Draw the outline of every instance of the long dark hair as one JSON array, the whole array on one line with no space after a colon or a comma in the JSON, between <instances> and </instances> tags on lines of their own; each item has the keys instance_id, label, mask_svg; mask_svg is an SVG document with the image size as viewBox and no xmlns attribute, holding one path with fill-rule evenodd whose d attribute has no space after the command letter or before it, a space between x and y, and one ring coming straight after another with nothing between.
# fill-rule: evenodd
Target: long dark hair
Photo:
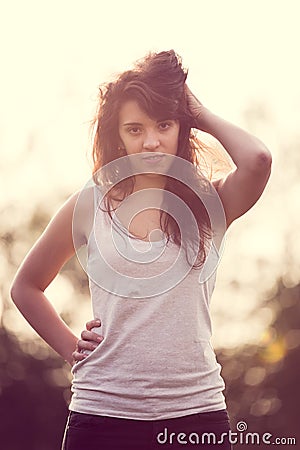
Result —
<instances>
[{"instance_id":1,"label":"long dark hair","mask_svg":"<svg viewBox=\"0 0 300 450\"><path fill-rule=\"evenodd\" d=\"M192 130L193 119L187 105L184 86L187 76L187 71L183 68L181 59L174 50L157 53L151 53L136 63L133 69L120 74L115 80L100 87L99 103L94 122L93 159L94 164L93 173L94 181L99 184L98 171L111 162L127 154L125 150L120 148L120 138L118 130L119 112L122 105L129 100L135 100L144 111L152 118L156 120L178 120L180 124L178 143L177 156L191 163L191 176L195 179L195 174L199 185L209 181L199 169L202 163L201 159L207 147L197 139ZM175 194L181 198L195 217L200 238L198 245L198 256L193 268L201 267L206 258L205 241L212 238L212 228L207 210L197 195L185 184L171 177L167 177L165 190ZM134 182L134 177L129 177L121 182L107 193L105 200L108 213L112 219L113 206L112 201L116 199L120 201L133 192ZM183 242L179 226L174 218L162 210L160 216L160 225L168 240L172 239L175 244L187 246L187 242ZM112 181L114 176L106 173L106 178L111 177Z\"/></svg>"}]
</instances>

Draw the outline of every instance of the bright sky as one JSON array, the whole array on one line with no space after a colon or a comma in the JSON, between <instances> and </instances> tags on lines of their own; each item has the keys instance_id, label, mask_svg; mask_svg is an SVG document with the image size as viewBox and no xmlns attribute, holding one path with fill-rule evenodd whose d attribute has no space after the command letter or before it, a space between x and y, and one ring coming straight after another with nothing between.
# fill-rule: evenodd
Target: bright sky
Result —
<instances>
[{"instance_id":1,"label":"bright sky","mask_svg":"<svg viewBox=\"0 0 300 450\"><path fill-rule=\"evenodd\" d=\"M300 34L299 21L300 5L297 0L211 0L188 0L184 2L165 0L139 1L61 0L44 1L35 0L1 2L0 21L1 64L0 105L0 206L12 203L21 206L25 200L27 212L40 199L48 198L52 192L70 192L81 187L90 176L90 169L85 154L89 150L88 125L96 104L97 86L108 79L112 74L129 68L133 62L151 50L175 49L183 58L184 65L189 68L188 82L191 88L204 104L218 114L238 124L243 124L242 113L250 104L261 104L267 110L269 122L262 127L260 137L270 148L275 158L274 178L281 176L275 162L282 157L280 144L298 132L300 113L300 71L299 52ZM242 258L249 253L249 238L258 243L249 261L245 261L242 280L249 280L249 272L257 273L255 258L269 256L276 268L283 251L283 234L286 223L274 216L276 181L265 195L263 202L247 215L248 235L242 221L233 226L227 241L236 240L235 251L227 250L222 263L226 269L241 252ZM253 302L254 292L249 288L244 308ZM293 200L286 214L295 214ZM294 198L299 198L299 186L293 190ZM222 288L226 285L225 277L221 279ZM267 286L274 281L268 279Z\"/></svg>"}]
</instances>

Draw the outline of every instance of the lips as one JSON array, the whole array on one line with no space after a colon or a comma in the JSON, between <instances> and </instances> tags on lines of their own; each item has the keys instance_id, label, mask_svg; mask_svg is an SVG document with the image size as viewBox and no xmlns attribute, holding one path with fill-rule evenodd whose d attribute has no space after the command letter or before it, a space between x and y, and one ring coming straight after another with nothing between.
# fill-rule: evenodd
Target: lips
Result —
<instances>
[{"instance_id":1,"label":"lips","mask_svg":"<svg viewBox=\"0 0 300 450\"><path fill-rule=\"evenodd\" d=\"M144 160L151 161L157 161L161 160L164 156L163 154L151 154L153 155L148 155L143 157Z\"/></svg>"}]
</instances>

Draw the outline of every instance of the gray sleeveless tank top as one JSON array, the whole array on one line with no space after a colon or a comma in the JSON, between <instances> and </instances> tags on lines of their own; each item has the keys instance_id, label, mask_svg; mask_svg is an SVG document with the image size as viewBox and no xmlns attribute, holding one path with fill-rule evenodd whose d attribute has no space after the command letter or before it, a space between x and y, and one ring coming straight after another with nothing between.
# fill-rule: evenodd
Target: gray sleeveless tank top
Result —
<instances>
[{"instance_id":1,"label":"gray sleeveless tank top","mask_svg":"<svg viewBox=\"0 0 300 450\"><path fill-rule=\"evenodd\" d=\"M196 413L220 410L227 407L223 394L224 382L220 374L221 369L211 345L211 324L209 307L216 280L216 270L219 259L218 252L212 240L204 267L200 270L191 269L186 260L185 254L172 242L160 241L152 243L134 239L120 223L115 227L106 213L97 206L93 228L87 246L89 283L94 317L101 319L102 326L94 330L105 337L100 345L83 360L73 365L72 397L69 410L84 413L131 419L150 420L173 418Z\"/></svg>"}]
</instances>

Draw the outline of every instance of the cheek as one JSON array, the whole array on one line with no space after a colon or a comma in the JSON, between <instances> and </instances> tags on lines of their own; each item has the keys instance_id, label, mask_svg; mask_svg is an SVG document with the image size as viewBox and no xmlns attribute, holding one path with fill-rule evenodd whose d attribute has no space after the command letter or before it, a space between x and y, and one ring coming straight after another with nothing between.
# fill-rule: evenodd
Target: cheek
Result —
<instances>
[{"instance_id":1,"label":"cheek","mask_svg":"<svg viewBox=\"0 0 300 450\"><path fill-rule=\"evenodd\" d=\"M174 136L173 143L173 148L175 149L175 153L177 152L179 141L179 132Z\"/></svg>"},{"instance_id":2,"label":"cheek","mask_svg":"<svg viewBox=\"0 0 300 450\"><path fill-rule=\"evenodd\" d=\"M140 148L140 144L138 140L137 139L133 140L126 139L128 140L123 140L124 145L127 152L127 154L133 154L139 152Z\"/></svg>"}]
</instances>

